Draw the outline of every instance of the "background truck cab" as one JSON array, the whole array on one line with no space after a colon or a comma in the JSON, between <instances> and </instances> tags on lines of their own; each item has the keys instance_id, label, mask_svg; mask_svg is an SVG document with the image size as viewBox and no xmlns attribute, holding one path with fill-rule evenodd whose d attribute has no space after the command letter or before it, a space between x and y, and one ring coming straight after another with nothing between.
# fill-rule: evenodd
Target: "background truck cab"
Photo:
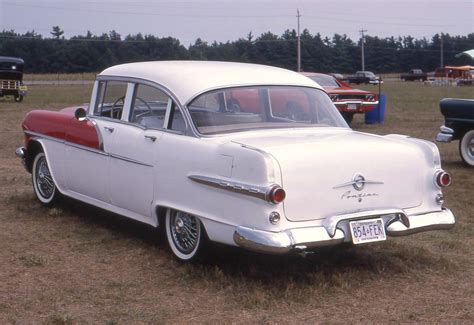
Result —
<instances>
[{"instance_id":1,"label":"background truck cab","mask_svg":"<svg viewBox=\"0 0 474 325\"><path fill-rule=\"evenodd\" d=\"M0 98L7 96L14 96L15 101L20 102L22 101L24 96L26 96L27 92L27 87L23 83L23 71L24 63L23 59L19 58L9 57L0 56Z\"/></svg>"}]
</instances>

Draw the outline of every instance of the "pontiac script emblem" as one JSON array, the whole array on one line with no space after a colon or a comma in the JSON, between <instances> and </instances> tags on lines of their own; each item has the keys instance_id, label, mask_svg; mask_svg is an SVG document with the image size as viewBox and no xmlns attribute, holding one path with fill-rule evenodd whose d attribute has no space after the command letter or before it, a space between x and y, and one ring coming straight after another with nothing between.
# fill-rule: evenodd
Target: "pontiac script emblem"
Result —
<instances>
[{"instance_id":1,"label":"pontiac script emblem","mask_svg":"<svg viewBox=\"0 0 474 325\"><path fill-rule=\"evenodd\" d=\"M332 188L336 189L348 186L352 186L355 190L359 192L363 190L366 184L383 184L383 182L378 181L368 180L362 175L358 173L354 175L352 181L341 184ZM341 197L341 199L356 199L360 203L364 198L378 196L378 193L362 193L352 194L351 191L346 191Z\"/></svg>"}]
</instances>

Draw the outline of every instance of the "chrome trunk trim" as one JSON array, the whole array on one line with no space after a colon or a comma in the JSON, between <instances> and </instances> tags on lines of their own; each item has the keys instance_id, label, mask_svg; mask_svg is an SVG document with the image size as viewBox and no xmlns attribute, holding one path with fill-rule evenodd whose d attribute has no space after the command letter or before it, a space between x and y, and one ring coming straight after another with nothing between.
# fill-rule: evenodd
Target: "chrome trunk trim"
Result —
<instances>
[{"instance_id":1,"label":"chrome trunk trim","mask_svg":"<svg viewBox=\"0 0 474 325\"><path fill-rule=\"evenodd\" d=\"M196 182L207 185L213 187L223 189L230 191L235 192L254 197L264 200L268 200L268 195L275 185L274 184L267 186L261 186L242 183L231 181L224 179L216 178L207 176L199 175L188 175L188 178Z\"/></svg>"}]
</instances>

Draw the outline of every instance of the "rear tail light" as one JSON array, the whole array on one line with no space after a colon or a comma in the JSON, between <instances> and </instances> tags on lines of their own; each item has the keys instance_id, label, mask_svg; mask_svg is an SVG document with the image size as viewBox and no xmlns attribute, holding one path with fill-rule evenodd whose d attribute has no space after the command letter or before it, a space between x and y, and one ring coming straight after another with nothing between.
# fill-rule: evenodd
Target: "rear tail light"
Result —
<instances>
[{"instance_id":1,"label":"rear tail light","mask_svg":"<svg viewBox=\"0 0 474 325\"><path fill-rule=\"evenodd\" d=\"M284 189L277 185L276 185L270 189L267 194L267 200L275 204L281 203L285 198L286 197L286 193Z\"/></svg>"},{"instance_id":2,"label":"rear tail light","mask_svg":"<svg viewBox=\"0 0 474 325\"><path fill-rule=\"evenodd\" d=\"M443 171L439 171L436 175L436 184L440 187L445 187L450 185L452 181L451 175Z\"/></svg>"}]
</instances>

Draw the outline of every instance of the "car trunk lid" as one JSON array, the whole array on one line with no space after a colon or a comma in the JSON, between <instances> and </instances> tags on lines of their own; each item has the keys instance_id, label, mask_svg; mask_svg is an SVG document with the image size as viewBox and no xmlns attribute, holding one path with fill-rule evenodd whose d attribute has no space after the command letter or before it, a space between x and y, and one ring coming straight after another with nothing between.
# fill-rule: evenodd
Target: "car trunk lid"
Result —
<instances>
[{"instance_id":1,"label":"car trunk lid","mask_svg":"<svg viewBox=\"0 0 474 325\"><path fill-rule=\"evenodd\" d=\"M414 146L404 142L373 135L344 130L333 131L299 132L284 134L279 133L272 137L247 137L234 140L234 142L260 149L272 155L279 163L282 175L282 185L287 194L284 204L286 217L293 221L301 221L321 219L338 214L343 214L367 210L393 208L409 208L421 205L423 196L422 185L426 175L419 171L426 170L420 167L426 164L423 154Z\"/></svg>"}]
</instances>

